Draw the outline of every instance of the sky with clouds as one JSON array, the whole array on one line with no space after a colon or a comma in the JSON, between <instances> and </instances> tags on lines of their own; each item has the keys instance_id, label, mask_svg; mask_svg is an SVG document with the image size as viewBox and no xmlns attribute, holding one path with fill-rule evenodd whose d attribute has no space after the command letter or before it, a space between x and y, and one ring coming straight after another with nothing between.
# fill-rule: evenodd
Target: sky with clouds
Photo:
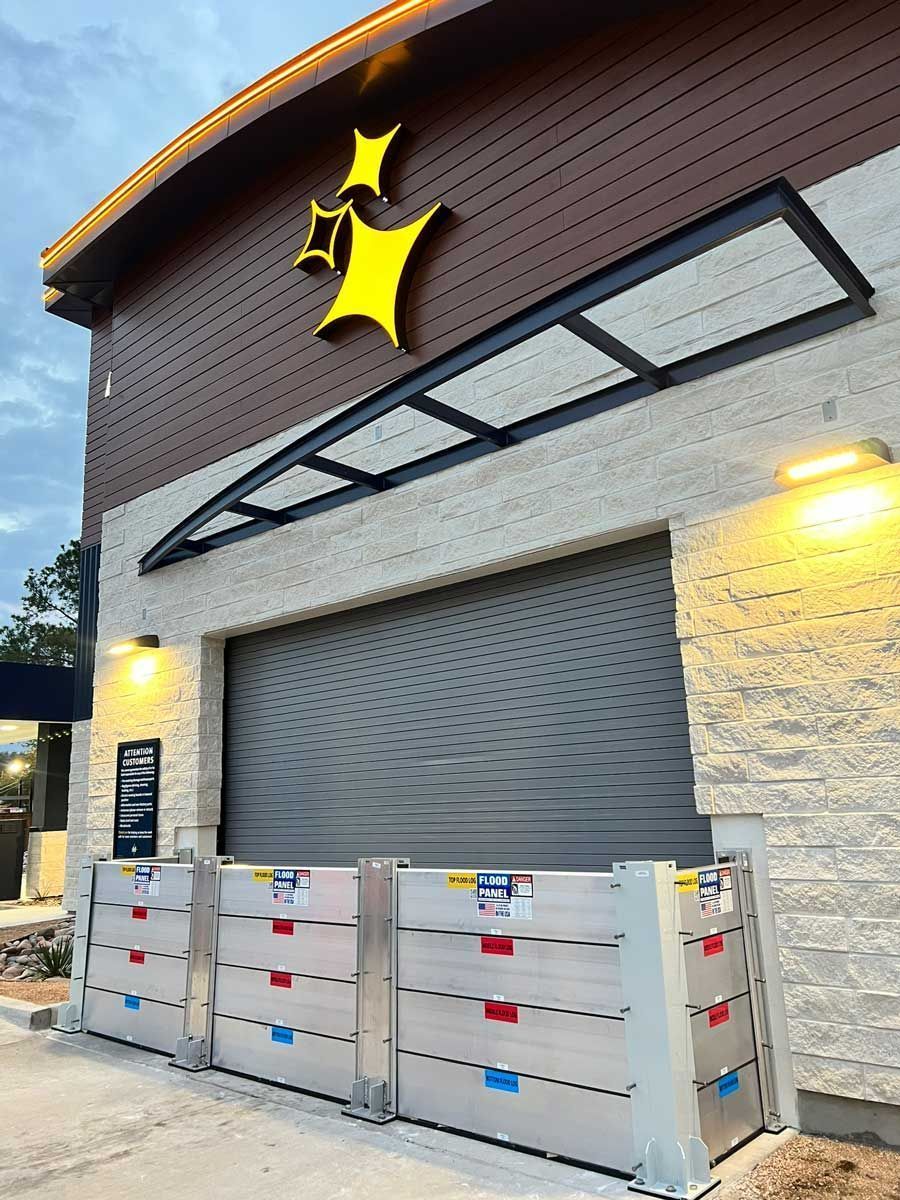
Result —
<instances>
[{"instance_id":1,"label":"sky with clouds","mask_svg":"<svg viewBox=\"0 0 900 1200\"><path fill-rule=\"evenodd\" d=\"M79 534L89 331L42 313L38 253L159 148L218 103L269 70L378 6L369 0L261 0L218 0L208 4L174 0L0 0L0 160L4 177L0 229L0 623L18 603L26 569L51 561L61 543Z\"/></svg>"}]
</instances>

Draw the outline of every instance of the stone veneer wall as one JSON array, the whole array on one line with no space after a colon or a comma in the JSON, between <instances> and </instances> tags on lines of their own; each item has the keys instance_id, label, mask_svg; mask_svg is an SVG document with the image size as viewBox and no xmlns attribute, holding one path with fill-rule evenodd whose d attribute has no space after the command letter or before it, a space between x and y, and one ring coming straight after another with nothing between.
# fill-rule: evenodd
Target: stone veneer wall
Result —
<instances>
[{"instance_id":1,"label":"stone veneer wall","mask_svg":"<svg viewBox=\"0 0 900 1200\"><path fill-rule=\"evenodd\" d=\"M469 464L139 578L136 561L178 518L300 430L260 445L104 514L98 655L88 779L83 770L84 726L74 730L68 895L81 854L109 852L117 741L142 736L163 737L159 851L212 835L219 813L224 638L228 633L295 619L670 526L700 807L706 812L760 814L765 827L798 1086L900 1103L900 707L900 466L792 495L776 494L772 471L782 457L874 434L900 446L900 149L816 185L805 196L876 286L877 317L736 369L649 398ZM740 328L747 316L792 299L802 265L768 235L747 245L739 241L613 304L620 337L681 322L656 344L691 346ZM571 370L565 347L550 339L537 353L521 348L456 385L471 411L487 416L594 386L606 368L591 361ZM434 445L426 429L402 412L382 425L380 446L354 446L369 467ZM103 656L112 639L143 631L159 633L160 652L130 662ZM297 486L296 475L273 488L276 497ZM825 400L836 402L837 420L825 422ZM803 276L806 296L820 287Z\"/></svg>"},{"instance_id":2,"label":"stone veneer wall","mask_svg":"<svg viewBox=\"0 0 900 1200\"><path fill-rule=\"evenodd\" d=\"M29 836L27 866L22 878L21 899L30 899L39 896L59 896L63 893L67 852L67 834L65 830L49 830L45 831L32 831Z\"/></svg>"}]
</instances>

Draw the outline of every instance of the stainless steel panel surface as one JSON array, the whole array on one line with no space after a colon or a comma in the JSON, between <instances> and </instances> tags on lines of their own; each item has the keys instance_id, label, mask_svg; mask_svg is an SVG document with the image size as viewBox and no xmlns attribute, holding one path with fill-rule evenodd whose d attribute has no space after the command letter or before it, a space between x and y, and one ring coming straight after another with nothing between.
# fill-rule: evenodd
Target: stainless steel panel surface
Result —
<instances>
[{"instance_id":1,"label":"stainless steel panel surface","mask_svg":"<svg viewBox=\"0 0 900 1200\"><path fill-rule=\"evenodd\" d=\"M459 877L474 874L461 863L458 869L436 870L407 869L400 873L399 924L401 928L488 934L495 929L506 935L576 942L613 943L616 930L611 874L533 872L532 919L514 919L480 916L475 887L458 886ZM507 868L498 863L497 872L506 872Z\"/></svg>"},{"instance_id":2,"label":"stainless steel panel surface","mask_svg":"<svg viewBox=\"0 0 900 1200\"><path fill-rule=\"evenodd\" d=\"M690 1003L704 1008L716 1002L717 998L727 999L748 990L749 984L742 929L736 929L722 934L712 935L684 946L684 956L689 998Z\"/></svg>"},{"instance_id":3,"label":"stainless steel panel surface","mask_svg":"<svg viewBox=\"0 0 900 1200\"><path fill-rule=\"evenodd\" d=\"M394 965L396 874L403 873L392 859L362 859L359 864L358 980L355 1027L357 1031L356 1079L384 1080L387 1090L388 1108L393 1104L396 1051L396 985Z\"/></svg>"},{"instance_id":4,"label":"stainless steel panel surface","mask_svg":"<svg viewBox=\"0 0 900 1200\"><path fill-rule=\"evenodd\" d=\"M399 1049L480 1066L491 1066L562 1082L624 1093L629 1081L623 1020L541 1009L527 1006L401 991L398 998Z\"/></svg>"},{"instance_id":5,"label":"stainless steel panel surface","mask_svg":"<svg viewBox=\"0 0 900 1200\"><path fill-rule=\"evenodd\" d=\"M707 1010L692 1014L691 1023L696 1079L704 1083L716 1080L725 1072L733 1070L756 1057L756 1050L749 994L725 1001Z\"/></svg>"},{"instance_id":6,"label":"stainless steel panel surface","mask_svg":"<svg viewBox=\"0 0 900 1200\"><path fill-rule=\"evenodd\" d=\"M508 1002L581 1012L617 1016L623 1004L618 950L614 947L546 941L534 941L521 938L499 939L505 949L511 941L512 954L484 953L483 946L495 946L498 939L489 934L484 938L465 934L400 930L398 937L399 984L401 988L489 1000L496 997Z\"/></svg>"},{"instance_id":7,"label":"stainless steel panel surface","mask_svg":"<svg viewBox=\"0 0 900 1200\"><path fill-rule=\"evenodd\" d=\"M193 871L191 866L175 864L147 864L159 867L160 877L158 884L150 885L159 888L156 895L148 895L135 891L135 866L141 864L114 861L95 863L93 899L95 903L104 903L128 905L140 905L150 908L179 909L189 909L191 902Z\"/></svg>"},{"instance_id":8,"label":"stainless steel panel surface","mask_svg":"<svg viewBox=\"0 0 900 1200\"><path fill-rule=\"evenodd\" d=\"M303 977L280 971L266 971L219 965L216 970L214 1008L216 1014L279 1025L335 1037L349 1038L355 1030L355 986L351 983Z\"/></svg>"},{"instance_id":9,"label":"stainless steel panel surface","mask_svg":"<svg viewBox=\"0 0 900 1200\"><path fill-rule=\"evenodd\" d=\"M213 1026L212 1064L217 1067L323 1094L342 1100L349 1098L354 1073L355 1057L354 1043L221 1016L215 1016ZM273 1040L273 1033L281 1039L292 1033L292 1041ZM302 1192L302 1179L298 1179L298 1188Z\"/></svg>"},{"instance_id":10,"label":"stainless steel panel surface","mask_svg":"<svg viewBox=\"0 0 900 1200\"><path fill-rule=\"evenodd\" d=\"M688 933L687 939L702 937L740 927L742 923L741 900L737 877L738 867L733 863L714 864L677 872L680 880L679 893L682 929ZM708 873L705 879L698 878L704 872Z\"/></svg>"},{"instance_id":11,"label":"stainless steel panel surface","mask_svg":"<svg viewBox=\"0 0 900 1200\"><path fill-rule=\"evenodd\" d=\"M308 904L286 904L273 902L271 884L264 875L277 868L264 863L260 866L225 866L221 870L220 914L292 919L301 922L313 921L355 924L357 909L357 868L309 867L310 886L308 890Z\"/></svg>"},{"instance_id":12,"label":"stainless steel panel surface","mask_svg":"<svg viewBox=\"0 0 900 1200\"><path fill-rule=\"evenodd\" d=\"M516 1080L517 1092L487 1086L485 1069L400 1052L399 1059L399 1114L404 1116L442 1124L449 1127L627 1172L634 1162L629 1099L623 1097L520 1076Z\"/></svg>"},{"instance_id":13,"label":"stainless steel panel surface","mask_svg":"<svg viewBox=\"0 0 900 1200\"><path fill-rule=\"evenodd\" d=\"M231 916L226 914L219 917L217 955L218 963L275 970L285 970L300 974L351 981L356 967L356 928L350 925L319 924L282 917L272 919ZM291 932L274 932L273 926L283 928Z\"/></svg>"},{"instance_id":14,"label":"stainless steel panel surface","mask_svg":"<svg viewBox=\"0 0 900 1200\"><path fill-rule=\"evenodd\" d=\"M184 1016L183 1007L86 987L84 995L82 1028L86 1031L127 1041L139 1046L170 1054L174 1053L175 1043L182 1033Z\"/></svg>"},{"instance_id":15,"label":"stainless steel panel surface","mask_svg":"<svg viewBox=\"0 0 900 1200\"><path fill-rule=\"evenodd\" d=\"M711 1160L717 1160L755 1133L762 1130L763 1122L757 1066L752 1062L735 1073L729 1074L699 1090L698 1095L701 1135L708 1147Z\"/></svg>"},{"instance_id":16,"label":"stainless steel panel surface","mask_svg":"<svg viewBox=\"0 0 900 1200\"><path fill-rule=\"evenodd\" d=\"M140 951L93 945L88 955L86 983L90 987L130 994L181 1006L185 1000L187 980L187 962L185 958L172 957Z\"/></svg>"},{"instance_id":17,"label":"stainless steel panel surface","mask_svg":"<svg viewBox=\"0 0 900 1200\"><path fill-rule=\"evenodd\" d=\"M133 948L155 953L187 957L190 928L190 912L97 903L93 905L89 944Z\"/></svg>"}]
</instances>

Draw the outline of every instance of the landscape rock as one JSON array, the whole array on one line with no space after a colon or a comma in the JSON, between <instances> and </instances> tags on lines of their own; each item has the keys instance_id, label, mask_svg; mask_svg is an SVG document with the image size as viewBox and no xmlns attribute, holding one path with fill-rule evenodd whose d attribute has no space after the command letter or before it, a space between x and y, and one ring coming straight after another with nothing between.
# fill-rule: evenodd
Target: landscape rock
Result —
<instances>
[{"instance_id":1,"label":"landscape rock","mask_svg":"<svg viewBox=\"0 0 900 1200\"><path fill-rule=\"evenodd\" d=\"M5 968L0 978L5 979L12 980L20 978L24 973L24 968L18 965L13 965Z\"/></svg>"},{"instance_id":2,"label":"landscape rock","mask_svg":"<svg viewBox=\"0 0 900 1200\"><path fill-rule=\"evenodd\" d=\"M56 929L53 927L49 927L40 932L40 936L48 941L52 941L56 933Z\"/></svg>"}]
</instances>

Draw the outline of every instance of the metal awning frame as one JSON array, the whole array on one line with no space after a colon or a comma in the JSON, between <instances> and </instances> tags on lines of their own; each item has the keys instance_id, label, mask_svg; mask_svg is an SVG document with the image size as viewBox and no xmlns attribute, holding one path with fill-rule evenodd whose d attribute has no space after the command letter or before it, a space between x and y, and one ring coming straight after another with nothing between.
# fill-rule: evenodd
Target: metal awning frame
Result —
<instances>
[{"instance_id":1,"label":"metal awning frame","mask_svg":"<svg viewBox=\"0 0 900 1200\"><path fill-rule=\"evenodd\" d=\"M495 329L373 393L281 449L210 498L166 534L139 560L142 574L398 486L670 388L827 333L875 313L869 301L875 290L795 189L782 177L701 217L499 325ZM840 299L665 365L656 365L585 316L584 311L778 218L783 220L846 294ZM487 360L555 326L560 326L632 372L635 376L503 427L494 427L427 394ZM411 408L470 435L470 439L376 475L323 456L330 446L401 407ZM346 485L278 510L247 502L247 497L299 465L344 480ZM198 531L227 511L248 520L197 539Z\"/></svg>"}]
</instances>

